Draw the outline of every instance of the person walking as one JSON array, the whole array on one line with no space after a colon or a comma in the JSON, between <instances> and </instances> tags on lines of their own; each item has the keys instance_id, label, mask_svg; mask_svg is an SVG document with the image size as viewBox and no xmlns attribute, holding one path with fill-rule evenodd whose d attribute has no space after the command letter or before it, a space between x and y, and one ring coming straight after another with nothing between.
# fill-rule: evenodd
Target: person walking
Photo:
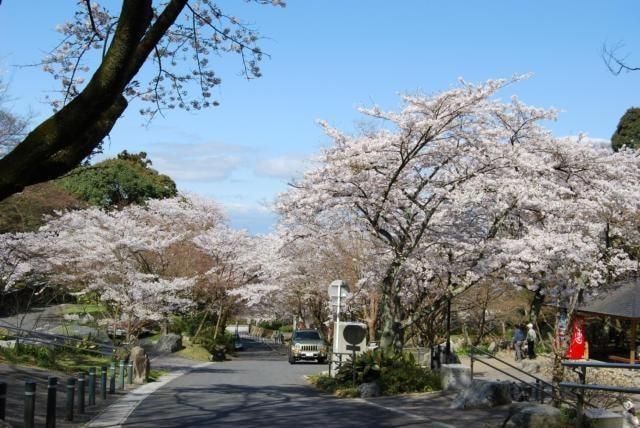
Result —
<instances>
[{"instance_id":1,"label":"person walking","mask_svg":"<svg viewBox=\"0 0 640 428\"><path fill-rule=\"evenodd\" d=\"M535 351L535 343L537 339L537 335L532 323L528 323L527 326L528 330L526 336L528 354L528 358L530 359L534 359L536 358Z\"/></svg>"},{"instance_id":2,"label":"person walking","mask_svg":"<svg viewBox=\"0 0 640 428\"><path fill-rule=\"evenodd\" d=\"M523 345L525 338L525 334L522 325L516 325L512 342L514 347L515 353L515 360L518 361L524 359L523 352L522 353Z\"/></svg>"}]
</instances>

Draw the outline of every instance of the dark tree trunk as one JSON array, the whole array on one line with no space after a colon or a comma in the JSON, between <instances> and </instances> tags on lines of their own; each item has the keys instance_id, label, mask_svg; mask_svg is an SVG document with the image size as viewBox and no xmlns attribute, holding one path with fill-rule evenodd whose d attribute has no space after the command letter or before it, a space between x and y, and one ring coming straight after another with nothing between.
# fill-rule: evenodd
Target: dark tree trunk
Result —
<instances>
[{"instance_id":1,"label":"dark tree trunk","mask_svg":"<svg viewBox=\"0 0 640 428\"><path fill-rule=\"evenodd\" d=\"M102 62L83 91L59 111L39 125L19 144L0 161L0 201L32 184L56 178L73 169L96 148L109 133L126 108L127 103L123 95L124 90L138 72L156 45L184 8L188 0L171 0L152 26L152 0L124 0L116 29L112 41Z\"/></svg>"},{"instance_id":2,"label":"dark tree trunk","mask_svg":"<svg viewBox=\"0 0 640 428\"><path fill-rule=\"evenodd\" d=\"M380 345L383 350L390 353L401 353L404 345L404 331L401 300L399 291L399 287L394 277L397 269L392 267L383 282L382 287L382 294L380 319L382 331Z\"/></svg>"}]
</instances>

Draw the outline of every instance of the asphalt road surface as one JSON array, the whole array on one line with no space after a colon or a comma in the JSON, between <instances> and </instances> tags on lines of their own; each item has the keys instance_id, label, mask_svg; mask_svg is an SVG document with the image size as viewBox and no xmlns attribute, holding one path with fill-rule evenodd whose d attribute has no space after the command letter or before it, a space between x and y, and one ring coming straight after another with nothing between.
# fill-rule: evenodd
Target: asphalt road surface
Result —
<instances>
[{"instance_id":1,"label":"asphalt road surface","mask_svg":"<svg viewBox=\"0 0 640 428\"><path fill-rule=\"evenodd\" d=\"M340 399L321 393L307 384L303 376L326 370L327 366L309 363L289 364L284 357L264 345L252 342L245 342L246 350L240 353L240 358L227 362L197 369L173 381L146 398L127 419L125 426L154 427L202 427L219 426L243 428L248 427L393 427L434 426L409 414L390 410L359 399Z\"/></svg>"}]
</instances>

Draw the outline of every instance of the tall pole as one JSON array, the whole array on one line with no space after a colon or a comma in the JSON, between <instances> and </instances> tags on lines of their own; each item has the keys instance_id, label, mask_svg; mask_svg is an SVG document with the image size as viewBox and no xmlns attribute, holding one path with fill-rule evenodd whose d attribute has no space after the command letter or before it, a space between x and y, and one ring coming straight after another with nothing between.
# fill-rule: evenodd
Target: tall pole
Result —
<instances>
[{"instance_id":1,"label":"tall pole","mask_svg":"<svg viewBox=\"0 0 640 428\"><path fill-rule=\"evenodd\" d=\"M447 300L447 334L446 349L445 347L446 353L447 363L449 363L449 358L451 350L450 331L451 333L451 299L450 296Z\"/></svg>"},{"instance_id":2,"label":"tall pole","mask_svg":"<svg viewBox=\"0 0 640 428\"><path fill-rule=\"evenodd\" d=\"M339 315L340 317L341 299L341 292L342 286L341 282L338 286L338 303L336 321L335 331L336 343L335 347L337 352L339 352L339 324L340 320Z\"/></svg>"}]
</instances>

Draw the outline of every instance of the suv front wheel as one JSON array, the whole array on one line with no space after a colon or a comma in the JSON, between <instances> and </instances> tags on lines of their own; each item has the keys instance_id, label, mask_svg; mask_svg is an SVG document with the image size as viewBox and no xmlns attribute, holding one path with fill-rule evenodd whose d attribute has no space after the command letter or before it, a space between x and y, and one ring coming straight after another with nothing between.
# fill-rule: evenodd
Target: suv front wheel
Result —
<instances>
[{"instance_id":1,"label":"suv front wheel","mask_svg":"<svg viewBox=\"0 0 640 428\"><path fill-rule=\"evenodd\" d=\"M288 352L288 360L289 364L295 364L296 362L295 358L292 353L290 349Z\"/></svg>"}]
</instances>

